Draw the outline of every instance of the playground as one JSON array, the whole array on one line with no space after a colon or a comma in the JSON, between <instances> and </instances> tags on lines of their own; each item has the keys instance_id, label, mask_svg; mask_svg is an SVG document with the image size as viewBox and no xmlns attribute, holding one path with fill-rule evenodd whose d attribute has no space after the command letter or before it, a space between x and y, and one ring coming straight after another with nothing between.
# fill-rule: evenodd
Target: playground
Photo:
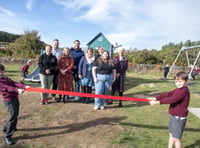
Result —
<instances>
[{"instance_id":1,"label":"playground","mask_svg":"<svg viewBox=\"0 0 200 148\"><path fill-rule=\"evenodd\" d=\"M57 103L53 100L49 100L50 104L43 106L39 105L40 94L35 92L24 92L26 93L20 96L20 112L17 130L13 137L16 144L12 147L27 148L41 148L45 147L52 148L89 148L98 148L102 147L105 148L138 147L142 148L151 147L166 147L168 140L168 105L165 105L153 107L145 102L141 102L123 101L123 108L118 108L118 101L114 101L113 105L107 105L105 110L93 111L93 104L84 104L74 102L73 98L68 102L64 104L62 102ZM171 77L166 81L159 80L163 72L154 73L153 71L149 73L143 72L128 72L127 75L128 84L126 86L125 96L132 97L144 98L166 92L175 88L174 81ZM200 147L200 141L199 137L200 127L200 118L191 112L190 111L188 118L182 141L184 148L196 148ZM190 81L188 85L191 92L190 108L200 108L200 100L199 91L200 81L198 79L194 81ZM13 65L6 65L7 70L6 75L17 81L20 79L19 66ZM7 113L3 103L0 104L1 112L0 117L1 123L7 118ZM33 87L39 87L40 83L32 83L28 81L26 83ZM0 148L8 147L2 140L0 143ZM4 124L0 124L0 128L3 129L3 125ZM0 136L3 140L3 132Z\"/></svg>"}]
</instances>

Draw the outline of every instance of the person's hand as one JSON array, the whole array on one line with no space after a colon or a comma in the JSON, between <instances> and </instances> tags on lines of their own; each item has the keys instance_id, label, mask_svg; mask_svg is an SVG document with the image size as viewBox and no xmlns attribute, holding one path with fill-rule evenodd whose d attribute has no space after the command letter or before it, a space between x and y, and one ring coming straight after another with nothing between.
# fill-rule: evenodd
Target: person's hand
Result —
<instances>
[{"instance_id":1,"label":"person's hand","mask_svg":"<svg viewBox=\"0 0 200 148\"><path fill-rule=\"evenodd\" d=\"M158 100L154 97L148 97L150 98L146 98L151 101L155 101Z\"/></svg>"},{"instance_id":2,"label":"person's hand","mask_svg":"<svg viewBox=\"0 0 200 148\"><path fill-rule=\"evenodd\" d=\"M109 88L110 91L112 91L112 84Z\"/></svg>"},{"instance_id":3,"label":"person's hand","mask_svg":"<svg viewBox=\"0 0 200 148\"><path fill-rule=\"evenodd\" d=\"M26 87L25 85L25 89L27 89L31 87L27 85Z\"/></svg>"},{"instance_id":4,"label":"person's hand","mask_svg":"<svg viewBox=\"0 0 200 148\"><path fill-rule=\"evenodd\" d=\"M79 78L82 79L82 75L80 74L79 73Z\"/></svg>"},{"instance_id":5,"label":"person's hand","mask_svg":"<svg viewBox=\"0 0 200 148\"><path fill-rule=\"evenodd\" d=\"M62 70L62 68L60 71L62 75L65 75L66 70Z\"/></svg>"},{"instance_id":6,"label":"person's hand","mask_svg":"<svg viewBox=\"0 0 200 148\"><path fill-rule=\"evenodd\" d=\"M24 93L24 89L18 89L18 93L20 94Z\"/></svg>"},{"instance_id":7,"label":"person's hand","mask_svg":"<svg viewBox=\"0 0 200 148\"><path fill-rule=\"evenodd\" d=\"M116 79L113 79L112 81L112 85L114 83Z\"/></svg>"},{"instance_id":8,"label":"person's hand","mask_svg":"<svg viewBox=\"0 0 200 148\"><path fill-rule=\"evenodd\" d=\"M97 83L98 81L98 79L96 78L94 78L94 82Z\"/></svg>"},{"instance_id":9,"label":"person's hand","mask_svg":"<svg viewBox=\"0 0 200 148\"><path fill-rule=\"evenodd\" d=\"M46 69L45 72L46 74L50 74L51 73L49 69Z\"/></svg>"},{"instance_id":10,"label":"person's hand","mask_svg":"<svg viewBox=\"0 0 200 148\"><path fill-rule=\"evenodd\" d=\"M160 105L160 101L151 101L149 102L151 106L158 105Z\"/></svg>"}]
</instances>

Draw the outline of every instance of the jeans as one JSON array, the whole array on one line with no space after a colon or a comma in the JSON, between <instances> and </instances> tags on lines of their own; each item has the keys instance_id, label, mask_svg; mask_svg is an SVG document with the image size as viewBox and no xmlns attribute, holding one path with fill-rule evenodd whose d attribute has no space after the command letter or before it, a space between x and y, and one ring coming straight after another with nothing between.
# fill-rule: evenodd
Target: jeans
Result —
<instances>
[{"instance_id":1,"label":"jeans","mask_svg":"<svg viewBox=\"0 0 200 148\"><path fill-rule=\"evenodd\" d=\"M75 86L75 92L80 92L80 81L78 76L78 72L76 71L74 71L73 76L74 76ZM80 100L80 97L78 96L75 97L76 100Z\"/></svg>"},{"instance_id":2,"label":"jeans","mask_svg":"<svg viewBox=\"0 0 200 148\"><path fill-rule=\"evenodd\" d=\"M112 74L97 74L97 77L98 81L99 82L95 83L95 92L96 94L109 95L110 93L110 86L112 85L112 81L113 77ZM95 106L98 107L104 106L105 102L105 99L95 98Z\"/></svg>"},{"instance_id":3,"label":"jeans","mask_svg":"<svg viewBox=\"0 0 200 148\"><path fill-rule=\"evenodd\" d=\"M41 83L41 88L48 89L50 89L50 87L53 81L54 75L49 75L39 74ZM48 95L50 94L47 93L41 93L41 100L47 100L48 99Z\"/></svg>"}]
</instances>

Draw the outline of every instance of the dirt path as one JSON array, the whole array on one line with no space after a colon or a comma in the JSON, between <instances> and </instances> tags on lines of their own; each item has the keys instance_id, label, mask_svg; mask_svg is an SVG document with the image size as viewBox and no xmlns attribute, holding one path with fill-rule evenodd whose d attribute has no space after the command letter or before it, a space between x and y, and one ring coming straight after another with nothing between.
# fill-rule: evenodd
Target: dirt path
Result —
<instances>
[{"instance_id":1,"label":"dirt path","mask_svg":"<svg viewBox=\"0 0 200 148\"><path fill-rule=\"evenodd\" d=\"M72 101L65 104L61 103L55 103L55 101L51 100L49 105L40 105L39 102L40 95L37 93L26 92L25 94L20 96L20 102L21 102L19 119L17 128L18 130L13 137L16 143L14 147L21 147L25 145L31 147L65 148L106 148L110 146L111 138L115 137L124 130L119 124L119 122L127 118L122 115L122 109L117 108L117 102L113 105L108 107L104 110L93 111L93 104L87 104L76 103ZM1 102L0 107L1 114L0 115L0 122L3 123L7 117L7 114L5 108ZM1 147L7 147L2 140L0 146ZM0 124L0 129L3 129L3 124ZM3 138L3 133L1 133L0 137Z\"/></svg>"}]
</instances>

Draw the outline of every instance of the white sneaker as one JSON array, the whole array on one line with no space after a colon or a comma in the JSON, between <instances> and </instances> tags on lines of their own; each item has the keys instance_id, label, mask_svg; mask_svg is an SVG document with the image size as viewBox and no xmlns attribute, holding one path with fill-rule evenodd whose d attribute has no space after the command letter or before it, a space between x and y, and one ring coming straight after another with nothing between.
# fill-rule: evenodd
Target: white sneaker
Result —
<instances>
[{"instance_id":1,"label":"white sneaker","mask_svg":"<svg viewBox=\"0 0 200 148\"><path fill-rule=\"evenodd\" d=\"M101 106L100 109L103 110L105 109L104 106Z\"/></svg>"},{"instance_id":2,"label":"white sneaker","mask_svg":"<svg viewBox=\"0 0 200 148\"><path fill-rule=\"evenodd\" d=\"M98 106L96 106L92 109L97 110L98 110Z\"/></svg>"}]
</instances>

